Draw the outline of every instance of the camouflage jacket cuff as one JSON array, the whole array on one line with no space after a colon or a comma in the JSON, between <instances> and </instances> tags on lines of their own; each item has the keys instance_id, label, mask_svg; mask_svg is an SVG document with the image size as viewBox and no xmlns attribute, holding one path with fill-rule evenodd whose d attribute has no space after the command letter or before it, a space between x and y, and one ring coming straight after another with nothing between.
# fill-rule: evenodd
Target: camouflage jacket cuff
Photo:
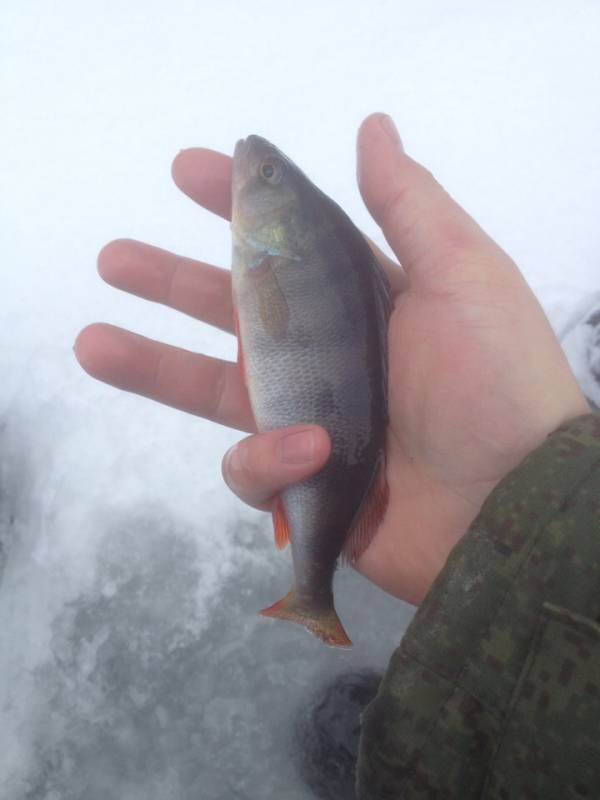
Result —
<instances>
[{"instance_id":1,"label":"camouflage jacket cuff","mask_svg":"<svg viewBox=\"0 0 600 800\"><path fill-rule=\"evenodd\" d=\"M359 800L395 798L509 798L600 797L600 551L600 415L592 413L563 425L495 488L463 540L454 549L393 656L376 698L365 711L357 780Z\"/></svg>"}]
</instances>

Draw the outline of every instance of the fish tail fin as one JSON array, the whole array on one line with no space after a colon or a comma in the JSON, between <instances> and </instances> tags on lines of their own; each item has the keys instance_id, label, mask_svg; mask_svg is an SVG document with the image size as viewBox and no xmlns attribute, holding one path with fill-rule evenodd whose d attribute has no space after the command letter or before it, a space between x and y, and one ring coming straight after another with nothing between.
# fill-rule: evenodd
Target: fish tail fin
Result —
<instances>
[{"instance_id":1,"label":"fish tail fin","mask_svg":"<svg viewBox=\"0 0 600 800\"><path fill-rule=\"evenodd\" d=\"M302 625L328 645L338 647L351 647L352 643L345 631L333 605L329 608L323 609L314 609L302 603L293 589L286 596L271 606L260 611L261 616L290 620Z\"/></svg>"}]
</instances>

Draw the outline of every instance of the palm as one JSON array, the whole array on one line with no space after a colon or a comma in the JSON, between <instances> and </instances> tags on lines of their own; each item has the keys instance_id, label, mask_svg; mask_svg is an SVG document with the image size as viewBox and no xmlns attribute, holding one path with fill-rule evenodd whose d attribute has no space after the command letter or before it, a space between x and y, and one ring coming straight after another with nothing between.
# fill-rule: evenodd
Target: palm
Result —
<instances>
[{"instance_id":1,"label":"palm","mask_svg":"<svg viewBox=\"0 0 600 800\"><path fill-rule=\"evenodd\" d=\"M367 169L360 170L362 196L407 270L383 258L397 300L390 324L390 423L386 464L391 502L378 532L357 567L389 592L419 603L455 543L465 531L492 487L564 418L585 411L585 404L545 317L515 266L440 189L420 168L386 143L372 116L362 134ZM237 365L156 342L108 325L91 325L81 333L76 344L77 357L88 372L106 382L230 426L253 432L255 427L244 384ZM126 239L109 244L100 254L99 271L109 283L152 300L163 303L233 333L229 272ZM226 218L230 210L231 159L211 151L196 149L181 152L172 169L178 185L198 203ZM265 443L268 434L246 441L246 451L267 447L254 459L257 469L245 478L249 485L237 494L258 507L269 508L271 494L294 480L294 472L283 473ZM392 179L398 166L406 172L410 192L400 192ZM321 466L329 454L325 434L321 434ZM269 483L261 471L270 467L277 478ZM296 481L315 471L296 469Z\"/></svg>"},{"instance_id":2,"label":"palm","mask_svg":"<svg viewBox=\"0 0 600 800\"><path fill-rule=\"evenodd\" d=\"M536 301L511 262L499 249L494 256L506 259L506 268L500 280L471 280L462 266L460 278L447 280L441 292L414 292L409 288L398 296L390 325L390 433L388 443L389 510L372 546L359 565L367 575L374 575L384 589L418 603L429 588L431 577L441 569L449 551L471 523L491 489L560 421L565 402L577 403L579 391L573 386L560 348ZM543 387L558 384L560 389L554 398L547 398Z\"/></svg>"}]
</instances>

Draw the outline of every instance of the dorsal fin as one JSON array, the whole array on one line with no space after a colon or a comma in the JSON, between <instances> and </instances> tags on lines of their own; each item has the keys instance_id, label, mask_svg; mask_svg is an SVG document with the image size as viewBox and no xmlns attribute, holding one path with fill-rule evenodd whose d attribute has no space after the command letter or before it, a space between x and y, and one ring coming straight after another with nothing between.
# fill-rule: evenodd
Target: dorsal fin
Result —
<instances>
[{"instance_id":1,"label":"dorsal fin","mask_svg":"<svg viewBox=\"0 0 600 800\"><path fill-rule=\"evenodd\" d=\"M386 512L389 496L389 488L387 483L385 458L383 455L374 474L374 479L364 500L361 505L341 554L342 564L355 564L370 544Z\"/></svg>"},{"instance_id":2,"label":"dorsal fin","mask_svg":"<svg viewBox=\"0 0 600 800\"><path fill-rule=\"evenodd\" d=\"M329 210L329 214L323 213L323 219L332 218L331 230L355 267L363 277L367 279L363 285L364 297L367 302L373 302L376 319L378 324L373 326L379 340L378 353L388 353L387 340L390 317L394 308L394 303L390 284L384 268L378 259L367 238L354 224L340 206L318 190L322 202ZM384 396L387 397L388 366L387 359L383 357L381 367Z\"/></svg>"},{"instance_id":3,"label":"dorsal fin","mask_svg":"<svg viewBox=\"0 0 600 800\"><path fill-rule=\"evenodd\" d=\"M374 296L378 324L377 328L380 338L385 340L380 342L380 352L388 353L387 340L390 317L394 307L390 284L386 273L366 239L365 242L371 255L371 270L373 278ZM386 394L387 396L388 372L388 366L387 359L383 359L382 368L382 375Z\"/></svg>"}]
</instances>

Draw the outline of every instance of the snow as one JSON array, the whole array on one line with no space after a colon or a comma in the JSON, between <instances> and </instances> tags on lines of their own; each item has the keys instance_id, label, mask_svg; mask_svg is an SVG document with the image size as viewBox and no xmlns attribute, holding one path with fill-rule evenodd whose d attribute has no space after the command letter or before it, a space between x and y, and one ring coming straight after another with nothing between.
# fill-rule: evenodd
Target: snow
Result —
<instances>
[{"instance_id":1,"label":"snow","mask_svg":"<svg viewBox=\"0 0 600 800\"><path fill-rule=\"evenodd\" d=\"M351 669L384 667L412 612L348 571L338 575L339 607L356 646L349 654L330 651L293 626L256 618L256 611L288 591L289 560L273 551L268 520L232 499L220 477L220 459L237 434L96 382L81 371L71 351L75 335L87 323L100 319L194 350L234 358L234 339L173 312L103 285L95 270L96 254L109 239L128 236L217 264L229 264L229 228L180 194L169 179L170 162L179 149L196 144L231 152L235 139L256 131L278 144L379 243L383 241L360 201L354 178L355 129L368 112L384 109L396 119L408 151L428 167L519 264L550 317L585 391L598 404L599 328L589 322L600 304L598 206L600 198L599 7L594 3L526 2L341 2L290 4L268 0L206 4L185 0L90 4L61 0L48 4L7 0L0 27L0 90L3 191L0 195L3 332L0 395L0 797L11 800L246 798L256 800L309 797L289 756L294 716L333 675Z\"/></svg>"}]
</instances>

